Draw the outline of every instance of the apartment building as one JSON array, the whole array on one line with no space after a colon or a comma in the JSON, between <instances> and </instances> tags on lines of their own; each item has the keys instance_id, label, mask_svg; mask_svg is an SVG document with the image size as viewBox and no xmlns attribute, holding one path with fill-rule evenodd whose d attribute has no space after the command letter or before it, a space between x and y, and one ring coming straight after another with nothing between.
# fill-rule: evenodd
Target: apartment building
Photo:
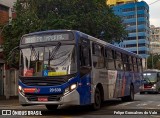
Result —
<instances>
[{"instance_id":1,"label":"apartment building","mask_svg":"<svg viewBox=\"0 0 160 118\"><path fill-rule=\"evenodd\" d=\"M140 55L144 58L147 58L149 55L149 34L150 30L149 25L149 7L147 3L143 1L139 2L136 0L108 0L107 3L110 7L111 6L114 12L114 13L122 18L122 23L128 33L128 38L125 39L119 44L116 43L115 45L120 46L124 48L129 51L133 52Z\"/></svg>"},{"instance_id":2,"label":"apartment building","mask_svg":"<svg viewBox=\"0 0 160 118\"><path fill-rule=\"evenodd\" d=\"M151 25L150 28L150 53L153 54L160 54L160 27L156 27L153 25Z\"/></svg>"}]
</instances>

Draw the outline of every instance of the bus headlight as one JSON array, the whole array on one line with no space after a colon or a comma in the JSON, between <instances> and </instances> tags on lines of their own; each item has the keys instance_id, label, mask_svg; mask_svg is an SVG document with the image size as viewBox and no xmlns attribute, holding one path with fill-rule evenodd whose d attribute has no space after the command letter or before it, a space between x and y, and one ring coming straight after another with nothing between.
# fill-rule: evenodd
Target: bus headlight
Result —
<instances>
[{"instance_id":1,"label":"bus headlight","mask_svg":"<svg viewBox=\"0 0 160 118\"><path fill-rule=\"evenodd\" d=\"M19 91L22 91L22 87L20 85L18 88Z\"/></svg>"},{"instance_id":2,"label":"bus headlight","mask_svg":"<svg viewBox=\"0 0 160 118\"><path fill-rule=\"evenodd\" d=\"M65 95L77 88L77 84L72 84L72 85L66 88L64 94Z\"/></svg>"},{"instance_id":3,"label":"bus headlight","mask_svg":"<svg viewBox=\"0 0 160 118\"><path fill-rule=\"evenodd\" d=\"M70 87L70 89L71 91L75 89L77 86L77 84L72 84Z\"/></svg>"},{"instance_id":4,"label":"bus headlight","mask_svg":"<svg viewBox=\"0 0 160 118\"><path fill-rule=\"evenodd\" d=\"M24 91L22 87L20 86L18 86L18 91L24 95Z\"/></svg>"},{"instance_id":5,"label":"bus headlight","mask_svg":"<svg viewBox=\"0 0 160 118\"><path fill-rule=\"evenodd\" d=\"M152 87L152 89L155 89L156 88L156 84L155 83Z\"/></svg>"}]
</instances>

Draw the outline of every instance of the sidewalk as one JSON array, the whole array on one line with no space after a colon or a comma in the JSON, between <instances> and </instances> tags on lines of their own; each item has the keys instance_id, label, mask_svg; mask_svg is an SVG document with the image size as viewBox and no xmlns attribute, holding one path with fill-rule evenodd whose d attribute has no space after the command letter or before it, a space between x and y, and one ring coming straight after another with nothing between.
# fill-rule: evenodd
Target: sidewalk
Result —
<instances>
[{"instance_id":1,"label":"sidewalk","mask_svg":"<svg viewBox=\"0 0 160 118\"><path fill-rule=\"evenodd\" d=\"M17 95L16 97L12 97L9 99L8 100L4 99L0 99L0 106L19 106L20 105L18 99Z\"/></svg>"}]
</instances>

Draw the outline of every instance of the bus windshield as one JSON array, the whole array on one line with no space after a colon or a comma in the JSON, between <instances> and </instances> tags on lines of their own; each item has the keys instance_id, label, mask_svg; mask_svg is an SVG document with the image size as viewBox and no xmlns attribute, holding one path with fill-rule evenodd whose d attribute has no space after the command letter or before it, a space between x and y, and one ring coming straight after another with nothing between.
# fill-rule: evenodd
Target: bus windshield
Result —
<instances>
[{"instance_id":1,"label":"bus windshield","mask_svg":"<svg viewBox=\"0 0 160 118\"><path fill-rule=\"evenodd\" d=\"M54 46L38 47L33 47L22 49L21 50L21 71L22 69L21 75L26 77L31 76L58 76L63 75L72 74L77 72L76 58L75 47L74 45L62 45L58 44Z\"/></svg>"},{"instance_id":2,"label":"bus windshield","mask_svg":"<svg viewBox=\"0 0 160 118\"><path fill-rule=\"evenodd\" d=\"M143 73L143 76L146 81L151 82L156 82L157 80L157 73Z\"/></svg>"}]
</instances>

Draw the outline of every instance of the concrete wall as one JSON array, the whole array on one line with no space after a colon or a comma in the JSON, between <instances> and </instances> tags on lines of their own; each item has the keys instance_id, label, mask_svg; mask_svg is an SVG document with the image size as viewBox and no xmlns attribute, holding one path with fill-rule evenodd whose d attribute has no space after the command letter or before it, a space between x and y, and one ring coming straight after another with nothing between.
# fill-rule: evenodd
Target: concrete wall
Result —
<instances>
[{"instance_id":1,"label":"concrete wall","mask_svg":"<svg viewBox=\"0 0 160 118\"><path fill-rule=\"evenodd\" d=\"M4 84L4 95L6 98L7 99L8 99L12 96L17 96L18 94L18 70L14 69L10 69L5 71Z\"/></svg>"}]
</instances>

